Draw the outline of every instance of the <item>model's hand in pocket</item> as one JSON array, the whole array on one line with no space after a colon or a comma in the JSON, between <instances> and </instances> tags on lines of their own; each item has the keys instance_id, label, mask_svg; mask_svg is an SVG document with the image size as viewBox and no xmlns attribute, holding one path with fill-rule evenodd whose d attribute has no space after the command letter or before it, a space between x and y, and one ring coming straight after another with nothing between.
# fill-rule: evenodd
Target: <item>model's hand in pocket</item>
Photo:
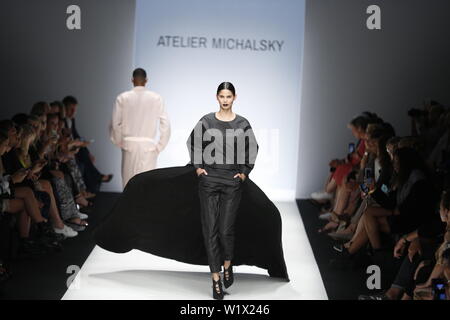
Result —
<instances>
[{"instance_id":1,"label":"model's hand in pocket","mask_svg":"<svg viewBox=\"0 0 450 320\"><path fill-rule=\"evenodd\" d=\"M246 175L242 173L239 173L235 175L234 178L238 177L243 181L241 182L245 181L246 177Z\"/></svg>"},{"instance_id":2,"label":"model's hand in pocket","mask_svg":"<svg viewBox=\"0 0 450 320\"><path fill-rule=\"evenodd\" d=\"M208 175L207 171L201 168L198 168L196 171L197 175L199 176L204 175L202 174Z\"/></svg>"}]
</instances>

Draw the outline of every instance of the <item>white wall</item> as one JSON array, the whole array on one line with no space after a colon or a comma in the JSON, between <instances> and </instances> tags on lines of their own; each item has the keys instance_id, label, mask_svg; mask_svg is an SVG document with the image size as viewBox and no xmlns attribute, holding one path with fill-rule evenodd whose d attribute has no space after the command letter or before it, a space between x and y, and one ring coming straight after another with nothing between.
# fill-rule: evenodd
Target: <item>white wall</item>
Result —
<instances>
[{"instance_id":1,"label":"white wall","mask_svg":"<svg viewBox=\"0 0 450 320\"><path fill-rule=\"evenodd\" d=\"M445 104L450 105L449 81L450 77L450 22L448 18L450 11L450 2L446 0L398 0L394 1L366 0L308 0L306 4L305 51L304 50L302 100L300 122L300 135L297 186L297 198L307 198L311 192L322 189L328 170L328 162L333 158L345 156L348 144L353 139L346 125L350 119L363 111L372 110L394 125L400 136L409 134L409 121L406 115L408 109L419 105L426 98L433 98ZM366 27L366 8L373 4L380 5L382 12L382 29L378 31L369 31Z\"/></svg>"},{"instance_id":2,"label":"white wall","mask_svg":"<svg viewBox=\"0 0 450 320\"><path fill-rule=\"evenodd\" d=\"M133 61L135 1L111 0L57 0L42 0L36 1L22 0L2 1L1 12L2 21L1 34L2 48L0 52L1 62L0 119L9 118L19 112L29 112L34 102L60 100L65 96L70 94L76 96L80 102L77 118L77 126L81 135L88 139L94 139L95 143L90 148L97 159L97 167L104 173L114 172L116 177L111 184L106 184L104 190L119 190L121 186L120 168L121 154L109 141L108 127L115 98L119 93L129 88ZM71 3L81 6L81 31L69 31L66 27L66 9Z\"/></svg>"},{"instance_id":3,"label":"white wall","mask_svg":"<svg viewBox=\"0 0 450 320\"><path fill-rule=\"evenodd\" d=\"M231 0L224 2L205 0L178 0L156 1L138 0L137 4L136 51L135 67L144 67L148 72L150 81L149 87L164 97L173 129L173 135L166 150L162 152L158 161L158 167L185 165L189 160L186 141L194 126L204 114L220 110L215 96L218 85L225 81L233 82L237 91L237 99L233 108L235 112L247 118L253 127L260 149L251 177L272 199L295 199L298 135L299 131L302 45L304 28L304 0ZM212 38L222 38L283 41L282 51L261 51L216 49L212 47ZM206 48L181 48L181 39L176 46L158 46L159 36L205 37L207 41Z\"/></svg>"}]
</instances>

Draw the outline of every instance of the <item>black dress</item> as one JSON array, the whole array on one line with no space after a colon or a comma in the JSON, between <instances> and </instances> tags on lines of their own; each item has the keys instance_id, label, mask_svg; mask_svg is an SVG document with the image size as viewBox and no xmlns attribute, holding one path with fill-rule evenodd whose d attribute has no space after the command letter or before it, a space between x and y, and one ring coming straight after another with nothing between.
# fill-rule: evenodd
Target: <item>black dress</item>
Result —
<instances>
[{"instance_id":1,"label":"black dress","mask_svg":"<svg viewBox=\"0 0 450 320\"><path fill-rule=\"evenodd\" d=\"M117 253L125 253L135 249L166 258L197 265L209 265L203 239L200 214L200 203L198 193L198 178L194 167L190 164L184 167L173 167L153 170L137 175L130 180L122 194L107 217L94 231L96 243L105 250ZM255 266L268 270L269 275L289 281L282 248L282 229L280 213L274 204L254 182L247 178L242 187L242 196L235 224L235 248L233 266L246 265Z\"/></svg>"}]
</instances>

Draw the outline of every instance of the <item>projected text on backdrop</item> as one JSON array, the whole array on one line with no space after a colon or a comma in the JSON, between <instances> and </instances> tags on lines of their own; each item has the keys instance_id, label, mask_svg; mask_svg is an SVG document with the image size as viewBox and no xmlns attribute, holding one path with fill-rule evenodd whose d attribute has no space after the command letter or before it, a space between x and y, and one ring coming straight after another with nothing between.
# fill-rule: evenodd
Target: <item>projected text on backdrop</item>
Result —
<instances>
[{"instance_id":1,"label":"projected text on backdrop","mask_svg":"<svg viewBox=\"0 0 450 320\"><path fill-rule=\"evenodd\" d=\"M238 50L260 51L281 52L284 44L284 40L253 39L223 38L213 37L213 38L193 36L173 36L168 35L164 36L160 36L157 43L157 47L187 48L198 49L206 49L210 48L215 49Z\"/></svg>"}]
</instances>

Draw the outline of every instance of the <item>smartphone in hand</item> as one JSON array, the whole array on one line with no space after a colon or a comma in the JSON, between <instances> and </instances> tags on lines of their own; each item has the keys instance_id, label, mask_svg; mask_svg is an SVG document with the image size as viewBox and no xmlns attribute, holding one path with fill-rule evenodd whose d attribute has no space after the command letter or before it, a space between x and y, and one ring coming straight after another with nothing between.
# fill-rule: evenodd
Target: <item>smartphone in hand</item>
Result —
<instances>
[{"instance_id":1,"label":"smartphone in hand","mask_svg":"<svg viewBox=\"0 0 450 320\"><path fill-rule=\"evenodd\" d=\"M355 144L353 143L349 143L349 152L350 154L354 152L355 152Z\"/></svg>"},{"instance_id":2,"label":"smartphone in hand","mask_svg":"<svg viewBox=\"0 0 450 320\"><path fill-rule=\"evenodd\" d=\"M363 184L359 184L361 185L359 186L361 191L366 194L370 193L369 192L369 189L367 185L365 183L361 183Z\"/></svg>"}]
</instances>

